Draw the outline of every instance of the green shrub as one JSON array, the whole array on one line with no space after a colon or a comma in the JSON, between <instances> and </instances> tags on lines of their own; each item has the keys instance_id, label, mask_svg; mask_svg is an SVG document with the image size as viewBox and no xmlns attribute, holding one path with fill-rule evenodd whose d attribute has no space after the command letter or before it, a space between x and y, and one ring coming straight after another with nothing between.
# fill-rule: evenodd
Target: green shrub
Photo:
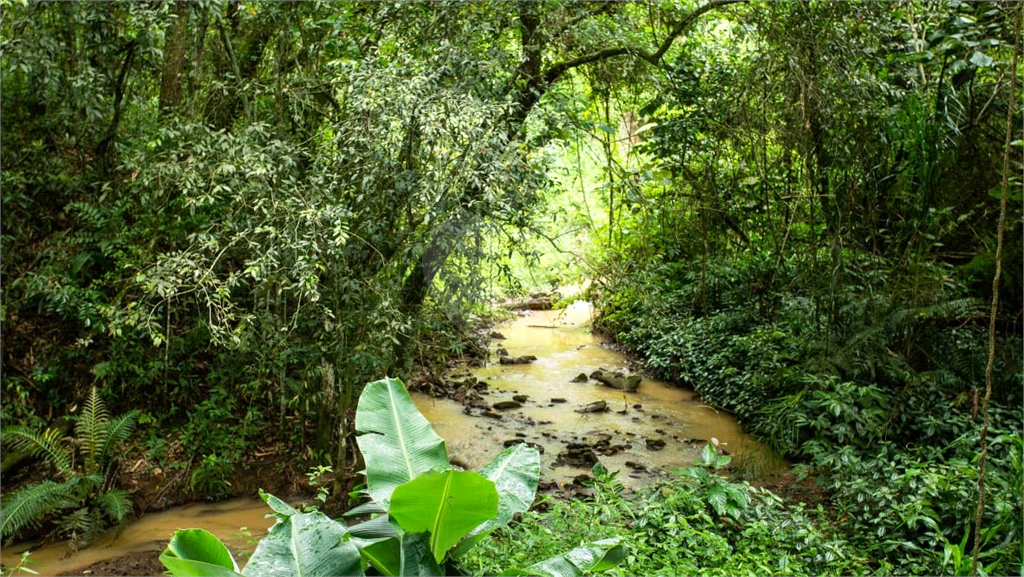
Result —
<instances>
[{"instance_id":1,"label":"green shrub","mask_svg":"<svg viewBox=\"0 0 1024 577\"><path fill-rule=\"evenodd\" d=\"M130 436L135 427L138 411L131 411L114 418L110 417L97 389L93 387L75 426L75 440L63 439L58 429L48 428L42 433L23 426L5 427L0 433L5 450L25 452L41 459L55 470L62 481L46 481L24 487L5 497L0 508L0 533L4 539L18 534L25 528L37 525L53 513L62 517L57 523L57 532L70 540L72 548L91 542L110 521L118 523L124 520L133 508L127 492L114 487L114 469L117 447Z\"/></svg>"}]
</instances>

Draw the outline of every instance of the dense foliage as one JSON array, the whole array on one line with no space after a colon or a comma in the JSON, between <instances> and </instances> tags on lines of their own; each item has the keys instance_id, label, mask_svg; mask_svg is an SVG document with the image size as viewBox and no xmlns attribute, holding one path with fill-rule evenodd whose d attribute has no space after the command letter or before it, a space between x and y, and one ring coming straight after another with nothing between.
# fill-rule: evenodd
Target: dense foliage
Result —
<instances>
[{"instance_id":1,"label":"dense foliage","mask_svg":"<svg viewBox=\"0 0 1024 577\"><path fill-rule=\"evenodd\" d=\"M843 3L775 3L720 31L728 42L689 45L643 110L655 125L627 161L643 172L634 198L610 223L612 241L603 246L602 326L641 357L655 376L690 384L711 403L735 412L744 424L828 488L837 520L861 550L878 559L882 570L910 574L941 574L951 549L971 543L978 491L979 405L985 389L988 307L991 297L1001 177L1005 119L1018 94L1009 95L1016 12L986 3L900 6L895 19L890 6ZM1021 351L1022 287L1017 266L1002 283L993 376L992 435L981 564L993 573L1021 571ZM1007 233L1006 263L1020 262L1021 236ZM1019 153L1010 168L1010 196L1020 196ZM1009 210L1010 231L1021 228L1020 202ZM1020 145L1020 115L1013 116L1014 140Z\"/></svg>"},{"instance_id":2,"label":"dense foliage","mask_svg":"<svg viewBox=\"0 0 1024 577\"><path fill-rule=\"evenodd\" d=\"M711 474L719 456L630 500L601 472L595 503L555 504L482 544L519 562L544 557L512 549L550 530L565 546L606 536L600 523L578 523L575 515L598 515L632 544L626 572L962 573L976 538L982 572L1022 573L1024 316L1020 102L1020 5L995 2L372 2L0 2L0 202L0 340L4 539L47 519L77 537L130 514L128 496L117 489L111 449L139 425L131 450L152 470L173 471L191 497L222 498L257 453L281 455L278 466L334 472L333 497L344 496L368 456L355 409L363 384L385 374L408 377L416 366L436 380L452 355L483 352L475 330L489 296L589 279L603 330L638 357L653 376L691 386L711 404L726 409L826 491L821 509L802 507ZM47 480L24 465L39 458L60 477ZM472 554L475 570L497 572L492 559ZM394 472L393 486L415 481L411 470ZM386 510L391 491L369 487ZM979 485L989 489L979 516Z\"/></svg>"}]
</instances>

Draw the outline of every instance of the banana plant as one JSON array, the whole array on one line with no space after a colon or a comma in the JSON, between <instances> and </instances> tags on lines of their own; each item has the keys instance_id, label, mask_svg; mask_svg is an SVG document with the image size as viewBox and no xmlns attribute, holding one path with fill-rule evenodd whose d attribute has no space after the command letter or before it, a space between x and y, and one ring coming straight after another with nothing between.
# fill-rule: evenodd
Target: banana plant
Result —
<instances>
[{"instance_id":1,"label":"banana plant","mask_svg":"<svg viewBox=\"0 0 1024 577\"><path fill-rule=\"evenodd\" d=\"M527 510L535 497L540 469L539 452L522 444L509 447L478 472L452 470L444 444L413 403L401 380L387 378L367 384L359 398L356 417L357 442L366 462L366 493L372 500L346 513L377 515L350 527L316 512L301 512L275 497L261 492L277 521L260 543L244 570L240 571L230 552L215 536L198 528L176 531L160 560L172 575L271 577L281 575L325 576L330 575L364 575L368 571L383 575L462 575L459 558L486 535L510 522L515 514ZM537 575L545 577L574 577L612 567L626 554L617 537L583 545L563 554L523 568L511 568L503 575Z\"/></svg>"}]
</instances>

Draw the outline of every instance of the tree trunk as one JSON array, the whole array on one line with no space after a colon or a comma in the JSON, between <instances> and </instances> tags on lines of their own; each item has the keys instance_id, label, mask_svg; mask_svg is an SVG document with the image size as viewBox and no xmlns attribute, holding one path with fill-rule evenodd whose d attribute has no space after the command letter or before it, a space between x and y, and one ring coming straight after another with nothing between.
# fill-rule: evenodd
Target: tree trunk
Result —
<instances>
[{"instance_id":1,"label":"tree trunk","mask_svg":"<svg viewBox=\"0 0 1024 577\"><path fill-rule=\"evenodd\" d=\"M176 17L169 30L164 51L164 66L162 74L159 101L159 108L161 115L166 113L180 104L182 97L182 89L184 74L185 57L187 49L189 10L189 4L180 0L173 3L172 14Z\"/></svg>"}]
</instances>

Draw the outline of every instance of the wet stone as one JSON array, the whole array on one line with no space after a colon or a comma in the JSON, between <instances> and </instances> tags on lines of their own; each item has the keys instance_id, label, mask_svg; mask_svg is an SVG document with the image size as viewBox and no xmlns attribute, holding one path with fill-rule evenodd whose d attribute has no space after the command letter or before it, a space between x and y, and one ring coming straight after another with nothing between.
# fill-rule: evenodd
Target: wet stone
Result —
<instances>
[{"instance_id":1,"label":"wet stone","mask_svg":"<svg viewBox=\"0 0 1024 577\"><path fill-rule=\"evenodd\" d=\"M579 373L576 377L572 379L572 382L579 383L584 383L588 381L589 380L588 376L584 373Z\"/></svg>"},{"instance_id":2,"label":"wet stone","mask_svg":"<svg viewBox=\"0 0 1024 577\"><path fill-rule=\"evenodd\" d=\"M517 409L522 407L521 403L514 401L500 401L500 402L493 404L493 408L499 410L504 410Z\"/></svg>"},{"instance_id":3,"label":"wet stone","mask_svg":"<svg viewBox=\"0 0 1024 577\"><path fill-rule=\"evenodd\" d=\"M568 401L564 398L551 398L551 402L554 403L565 403Z\"/></svg>"},{"instance_id":4,"label":"wet stone","mask_svg":"<svg viewBox=\"0 0 1024 577\"><path fill-rule=\"evenodd\" d=\"M499 357L499 363L503 365L509 365L528 364L533 362L537 360L537 357L533 355L525 355L517 357L503 356Z\"/></svg>"},{"instance_id":5,"label":"wet stone","mask_svg":"<svg viewBox=\"0 0 1024 577\"><path fill-rule=\"evenodd\" d=\"M645 440L646 447L650 450L657 451L663 449L666 445L666 441L663 439L649 439L651 438Z\"/></svg>"},{"instance_id":6,"label":"wet stone","mask_svg":"<svg viewBox=\"0 0 1024 577\"><path fill-rule=\"evenodd\" d=\"M524 403L527 401L528 397L525 395L513 395L513 400L519 403Z\"/></svg>"},{"instance_id":7,"label":"wet stone","mask_svg":"<svg viewBox=\"0 0 1024 577\"><path fill-rule=\"evenodd\" d=\"M606 401L600 400L588 404L576 410L576 412L581 413L595 413L608 411L609 409Z\"/></svg>"}]
</instances>

